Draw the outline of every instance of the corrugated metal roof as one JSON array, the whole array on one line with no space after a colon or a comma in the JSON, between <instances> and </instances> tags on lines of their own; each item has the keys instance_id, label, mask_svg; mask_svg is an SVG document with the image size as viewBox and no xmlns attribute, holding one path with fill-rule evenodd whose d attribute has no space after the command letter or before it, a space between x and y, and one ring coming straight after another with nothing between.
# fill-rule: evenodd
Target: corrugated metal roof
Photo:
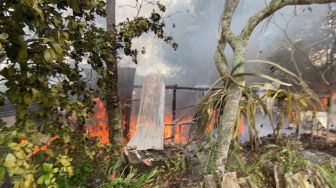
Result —
<instances>
[{"instance_id":1,"label":"corrugated metal roof","mask_svg":"<svg viewBox=\"0 0 336 188\"><path fill-rule=\"evenodd\" d=\"M2 106L0 106L0 118L4 117L15 116L16 112L15 111L15 105L7 101L6 101L4 105ZM33 104L28 107L30 110L35 111L39 109L39 106L35 104Z\"/></svg>"}]
</instances>

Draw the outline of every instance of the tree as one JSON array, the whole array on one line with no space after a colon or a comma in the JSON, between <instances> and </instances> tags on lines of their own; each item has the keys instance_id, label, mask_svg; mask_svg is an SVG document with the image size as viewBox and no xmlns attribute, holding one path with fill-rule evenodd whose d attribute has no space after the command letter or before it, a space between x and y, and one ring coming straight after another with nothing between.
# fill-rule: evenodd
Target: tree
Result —
<instances>
[{"instance_id":1,"label":"tree","mask_svg":"<svg viewBox=\"0 0 336 188\"><path fill-rule=\"evenodd\" d=\"M0 5L0 57L2 68L0 74L2 83L7 89L1 92L1 102L8 101L15 105L16 115L15 125L9 127L1 123L0 128L0 179L4 171L8 172L17 187L27 185L34 188L35 182L49 186L59 183L58 178L65 179L75 174L72 165L78 164L77 168L81 168L78 155L72 159L68 155L74 147L69 147L70 141L85 140L83 124L93 111L93 97L98 96L115 106L111 106L112 110L119 111L117 93L117 75L113 74L116 69L116 49L122 50L136 62L137 49L132 49L132 39L138 37L147 32L151 32L171 45L176 46L171 37L166 35L163 30L164 24L159 13L154 11L147 17L138 17L121 23L109 32L95 24L95 17L100 16L105 17L105 2L101 0L73 0L69 1L59 0L35 0L9 1L5 0ZM98 74L97 89L91 88L83 76L81 68L83 64L90 66ZM58 140L59 145L53 148L49 142L42 150L54 148L45 153L38 151L43 138L49 136ZM88 147L98 150L96 145L77 142L84 145L74 145L82 150ZM120 122L120 116L112 114L109 120ZM67 121L75 113L77 117L76 123ZM60 118L59 111L63 109L66 113L66 118ZM80 155L84 155L86 160L93 155L81 151ZM38 110L31 110L30 105L38 105ZM113 154L109 151L108 156ZM111 141L115 140L113 135ZM81 134L71 134L75 132Z\"/></svg>"},{"instance_id":2,"label":"tree","mask_svg":"<svg viewBox=\"0 0 336 188\"><path fill-rule=\"evenodd\" d=\"M231 72L228 67L228 63L224 51L224 50L228 43L233 50L233 66L235 67L231 74L240 74L244 73L244 64L246 61L246 47L253 31L258 24L282 8L289 5L303 5L317 3L321 4L324 3L336 2L335 0L272 0L261 10L251 17L239 35L235 35L230 28L232 19L236 9L240 1L238 0L226 0L225 3L220 25L221 27L220 35L215 56L215 62L217 69L225 83L229 83L225 104L222 115L220 117L220 121L218 127L218 157L216 161L216 172L219 176L224 172L227 159L228 152L232 138L232 134L237 117L237 112L242 94L242 88L245 84L245 80L241 77L235 78L234 82L229 79Z\"/></svg>"},{"instance_id":3,"label":"tree","mask_svg":"<svg viewBox=\"0 0 336 188\"><path fill-rule=\"evenodd\" d=\"M295 15L287 22L284 28L274 22L274 24L284 36L284 42L282 43L269 54L268 53L267 58L296 73L311 86L314 90L320 94L325 94L329 93L332 85L335 81L335 59L334 61L335 54L334 50L335 38L334 18L335 10L329 10L326 13L325 17L307 20L304 24L306 29L302 30L302 26L294 31L295 37L291 36L293 32L289 33L288 28ZM281 77L282 80L288 75L278 74L278 71L274 72L274 67L270 66L269 69L272 74ZM310 12L314 12L314 10L310 8Z\"/></svg>"},{"instance_id":4,"label":"tree","mask_svg":"<svg viewBox=\"0 0 336 188\"><path fill-rule=\"evenodd\" d=\"M122 140L122 122L120 106L119 102L118 89L118 75L117 58L117 54L116 50L111 51L112 59L107 61L106 64L107 72L107 76L105 80L106 86L105 97L105 101L108 118L109 134L109 138L110 142L115 144L118 143L120 144ZM115 0L106 0L106 18L107 32L113 34L116 29L116 21L115 8L116 4Z\"/></svg>"}]
</instances>

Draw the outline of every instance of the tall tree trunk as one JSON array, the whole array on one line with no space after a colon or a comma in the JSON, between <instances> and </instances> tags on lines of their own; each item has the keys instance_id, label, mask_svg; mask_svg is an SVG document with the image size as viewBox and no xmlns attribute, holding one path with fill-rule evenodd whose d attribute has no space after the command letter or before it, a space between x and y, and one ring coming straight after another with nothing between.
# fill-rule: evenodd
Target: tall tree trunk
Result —
<instances>
[{"instance_id":1,"label":"tall tree trunk","mask_svg":"<svg viewBox=\"0 0 336 188\"><path fill-rule=\"evenodd\" d=\"M105 79L106 88L105 89L105 102L107 113L108 118L109 136L110 143L119 146L122 141L122 122L120 106L118 92L118 78L117 55L117 51L112 51L113 57L110 61L106 61L106 66L108 74ZM111 33L115 32L116 20L115 12L116 0L106 0L106 16L107 32Z\"/></svg>"},{"instance_id":2,"label":"tall tree trunk","mask_svg":"<svg viewBox=\"0 0 336 188\"><path fill-rule=\"evenodd\" d=\"M220 175L224 173L228 155L229 150L233 132L234 128L236 124L237 116L237 111L238 111L242 94L242 87L245 83L243 79L236 79L237 83L233 83L228 89L228 93L226 98L226 102L224 108L223 113L220 117L220 121L218 129L218 157L216 161L216 174ZM234 52L234 57L233 64L236 65L245 61L245 47L237 47ZM240 73L244 72L244 67L242 66L236 70L236 73Z\"/></svg>"},{"instance_id":3,"label":"tall tree trunk","mask_svg":"<svg viewBox=\"0 0 336 188\"><path fill-rule=\"evenodd\" d=\"M242 88L236 84L232 84L228 89L228 93L226 98L226 102L224 108L223 113L220 117L220 120L218 128L218 150L216 162L216 174L218 175L218 179L222 177L219 177L224 173L229 149L232 138L232 135L237 117L237 113L239 106L240 100L242 93ZM232 31L230 29L231 21L235 10L239 3L239 0L226 0L223 11L220 26L220 32L221 32L216 51L215 56L215 63L217 68L219 72L222 77L229 74L229 70L227 60L225 54L225 48L228 42L233 49L234 55L234 60L233 64L236 65L240 63L245 61L244 48L233 43L233 38L236 38ZM244 72L242 65L236 72ZM241 80L237 80L240 84L244 84L244 82L241 78Z\"/></svg>"}]
</instances>

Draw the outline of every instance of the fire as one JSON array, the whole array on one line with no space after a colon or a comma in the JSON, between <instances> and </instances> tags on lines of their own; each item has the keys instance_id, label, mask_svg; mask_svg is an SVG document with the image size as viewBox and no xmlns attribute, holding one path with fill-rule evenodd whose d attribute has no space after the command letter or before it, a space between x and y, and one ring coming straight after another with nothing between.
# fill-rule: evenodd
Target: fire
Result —
<instances>
[{"instance_id":1,"label":"fire","mask_svg":"<svg viewBox=\"0 0 336 188\"><path fill-rule=\"evenodd\" d=\"M210 118L210 120L209 124L208 124L206 129L206 133L210 133L213 129L216 122L216 118L217 114L215 110L211 109L208 109L208 114Z\"/></svg>"},{"instance_id":2,"label":"fire","mask_svg":"<svg viewBox=\"0 0 336 188\"><path fill-rule=\"evenodd\" d=\"M167 114L164 118L164 134L165 144L169 144L171 143L178 144L182 144L187 142L188 141L189 131L191 125L186 125L186 123L188 123L192 121L192 117L187 117L177 123L179 124L174 126L171 115ZM135 132L136 132L137 118L133 117L131 119L130 129L127 137L127 141L134 136Z\"/></svg>"},{"instance_id":3,"label":"fire","mask_svg":"<svg viewBox=\"0 0 336 188\"><path fill-rule=\"evenodd\" d=\"M173 124L172 126L173 121L171 115L165 115L164 120L165 127L164 128L164 132L165 144L168 144L172 142L173 140L174 133L173 132Z\"/></svg>"},{"instance_id":4,"label":"fire","mask_svg":"<svg viewBox=\"0 0 336 188\"><path fill-rule=\"evenodd\" d=\"M188 124L189 123L193 121L193 118L191 117L187 117L180 121L179 121L177 126L175 126L174 143L177 144L184 144L188 142L188 141L190 126L193 126Z\"/></svg>"},{"instance_id":5,"label":"fire","mask_svg":"<svg viewBox=\"0 0 336 188\"><path fill-rule=\"evenodd\" d=\"M106 110L103 102L97 97L93 100L97 103L95 109L95 113L91 119L91 120L93 123L94 124L89 124L87 125L87 129L89 133L89 136L93 138L96 137L100 138L100 142L101 144L105 144L109 143L109 137L108 130L107 117Z\"/></svg>"},{"instance_id":6,"label":"fire","mask_svg":"<svg viewBox=\"0 0 336 188\"><path fill-rule=\"evenodd\" d=\"M164 132L165 144L171 144L169 143L179 144L183 144L187 143L189 139L189 135L190 127L192 126L191 122L193 122L193 116L186 117L174 123L178 124L173 124L172 116L170 114L166 114L164 118L164 125L165 123ZM108 129L106 109L103 102L99 98L95 98L96 105L95 109L95 113L92 118L88 121L87 128L90 137L94 138L96 137L100 138L100 143L105 144L109 143ZM130 123L130 128L126 138L124 138L126 143L133 137L136 131L137 117L132 117ZM206 129L206 132L209 133L212 131L216 122L217 113L213 110L209 110L208 112L211 119ZM239 134L242 135L244 131L244 120L241 116L240 121Z\"/></svg>"},{"instance_id":7,"label":"fire","mask_svg":"<svg viewBox=\"0 0 336 188\"><path fill-rule=\"evenodd\" d=\"M100 144L106 144L109 142L108 131L107 119L106 110L102 101L98 98L95 99L96 103L95 113L92 118L88 121L87 128L90 137L95 138L97 137L100 138ZM180 144L188 142L188 133L190 125L186 125L183 123L191 122L192 117L187 117L178 123L183 125L178 125L173 128L172 119L171 115L166 115L164 118L164 125L165 123L164 132L165 144L168 144L172 142L176 144ZM130 123L130 128L126 138L125 137L125 142L128 142L134 135L136 131L137 117L132 117Z\"/></svg>"},{"instance_id":8,"label":"fire","mask_svg":"<svg viewBox=\"0 0 336 188\"><path fill-rule=\"evenodd\" d=\"M28 155L28 157L30 157L34 155L40 151L46 151L49 145L53 144L51 143L60 138L59 135L57 135L48 140L48 142L44 145L40 147L38 146L34 146L33 151L31 151ZM19 144L23 146L24 146L29 143L28 142L28 141L24 139L22 139Z\"/></svg>"},{"instance_id":9,"label":"fire","mask_svg":"<svg viewBox=\"0 0 336 188\"><path fill-rule=\"evenodd\" d=\"M243 135L244 131L244 116L241 115L239 121L239 135Z\"/></svg>"},{"instance_id":10,"label":"fire","mask_svg":"<svg viewBox=\"0 0 336 188\"><path fill-rule=\"evenodd\" d=\"M206 133L210 133L214 128L216 122L217 116L217 112L215 110L211 109L209 109L208 112L209 118L210 116L210 121L208 125L207 124ZM239 127L238 129L239 135L243 135L244 131L244 117L242 116L240 116L239 120L238 118L239 123Z\"/></svg>"}]
</instances>

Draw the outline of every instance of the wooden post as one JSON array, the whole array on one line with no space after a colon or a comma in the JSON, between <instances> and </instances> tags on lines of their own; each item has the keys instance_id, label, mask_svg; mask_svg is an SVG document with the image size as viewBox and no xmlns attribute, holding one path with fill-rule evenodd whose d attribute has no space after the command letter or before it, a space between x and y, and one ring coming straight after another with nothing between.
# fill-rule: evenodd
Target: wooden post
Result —
<instances>
[{"instance_id":1,"label":"wooden post","mask_svg":"<svg viewBox=\"0 0 336 188\"><path fill-rule=\"evenodd\" d=\"M330 123L331 123L330 119L332 111L331 108L334 101L333 102L333 98L332 94L328 97L327 110L327 124L326 137L327 141L330 135Z\"/></svg>"},{"instance_id":2,"label":"wooden post","mask_svg":"<svg viewBox=\"0 0 336 188\"><path fill-rule=\"evenodd\" d=\"M172 122L174 125L176 118L176 101L177 87L179 86L175 85L173 89L173 93L172 104Z\"/></svg>"},{"instance_id":3,"label":"wooden post","mask_svg":"<svg viewBox=\"0 0 336 188\"><path fill-rule=\"evenodd\" d=\"M176 133L175 128L176 128L178 127L174 127L176 123L176 100L177 88L177 84L173 86L173 90L172 103L172 126L173 124L172 129L172 137L173 137L172 141L174 144L175 139L175 135Z\"/></svg>"},{"instance_id":4,"label":"wooden post","mask_svg":"<svg viewBox=\"0 0 336 188\"><path fill-rule=\"evenodd\" d=\"M135 73L136 69L134 68L126 67L124 68L119 68L118 73L119 77L118 82L119 80L118 86L119 84L119 95L121 106L122 117L123 131L123 136L126 141L129 141L130 137L129 133L130 131L131 112L132 104L132 97L134 82Z\"/></svg>"}]
</instances>

